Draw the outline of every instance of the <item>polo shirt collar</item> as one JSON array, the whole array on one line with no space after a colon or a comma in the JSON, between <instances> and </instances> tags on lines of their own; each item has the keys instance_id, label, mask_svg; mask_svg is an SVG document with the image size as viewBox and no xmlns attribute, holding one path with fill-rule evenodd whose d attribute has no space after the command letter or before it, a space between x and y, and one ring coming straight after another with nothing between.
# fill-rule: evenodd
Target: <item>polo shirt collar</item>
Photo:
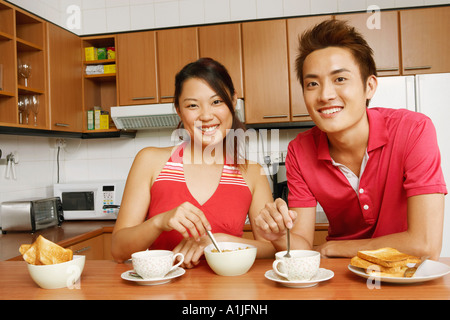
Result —
<instances>
[{"instance_id":1,"label":"polo shirt collar","mask_svg":"<svg viewBox=\"0 0 450 320\"><path fill-rule=\"evenodd\" d=\"M385 120L383 116L375 109L368 108L367 112L369 124L369 139L368 143L367 152L369 152L385 145L388 141L388 132ZM332 160L329 152L328 139L326 133L318 129L320 133L318 144L318 160Z\"/></svg>"}]
</instances>

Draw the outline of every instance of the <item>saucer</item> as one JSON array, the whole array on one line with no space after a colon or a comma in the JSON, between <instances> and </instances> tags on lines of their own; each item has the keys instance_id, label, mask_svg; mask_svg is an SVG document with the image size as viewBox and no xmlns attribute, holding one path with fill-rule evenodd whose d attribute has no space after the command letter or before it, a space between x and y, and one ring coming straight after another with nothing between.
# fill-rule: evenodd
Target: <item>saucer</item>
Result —
<instances>
[{"instance_id":1,"label":"saucer","mask_svg":"<svg viewBox=\"0 0 450 320\"><path fill-rule=\"evenodd\" d=\"M125 280L134 282L140 285L157 285L164 284L169 282L173 279L182 276L185 272L184 268L178 267L177 268L172 271L171 271L166 275L164 277L149 279L144 279L137 274L134 270L129 270L121 274L121 278Z\"/></svg>"},{"instance_id":2,"label":"saucer","mask_svg":"<svg viewBox=\"0 0 450 320\"><path fill-rule=\"evenodd\" d=\"M334 272L330 270L322 268L319 268L318 272L312 279L308 280L298 280L290 281L276 274L273 269L266 271L265 276L268 279L279 283L287 287L296 288L303 288L315 286L320 282L325 281L330 279L334 276Z\"/></svg>"}]
</instances>

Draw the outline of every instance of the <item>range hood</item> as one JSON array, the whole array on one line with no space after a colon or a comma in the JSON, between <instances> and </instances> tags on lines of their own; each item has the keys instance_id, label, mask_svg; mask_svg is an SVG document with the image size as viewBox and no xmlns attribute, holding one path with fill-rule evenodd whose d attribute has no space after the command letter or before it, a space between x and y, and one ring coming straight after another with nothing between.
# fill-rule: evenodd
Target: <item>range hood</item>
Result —
<instances>
[{"instance_id":1,"label":"range hood","mask_svg":"<svg viewBox=\"0 0 450 320\"><path fill-rule=\"evenodd\" d=\"M111 117L118 129L131 129L136 130L140 129L161 128L174 128L178 126L180 119L175 110L173 103L166 103L162 104L153 104L141 105L125 106L111 107Z\"/></svg>"},{"instance_id":2,"label":"range hood","mask_svg":"<svg viewBox=\"0 0 450 320\"><path fill-rule=\"evenodd\" d=\"M166 128L176 128L180 121L180 119L175 110L173 103L165 103L163 104L151 104L141 105L123 106L111 107L111 117L118 129L128 129L132 130ZM242 99L238 99L236 109L236 113L239 119L243 122L245 121L244 112L244 103Z\"/></svg>"}]
</instances>

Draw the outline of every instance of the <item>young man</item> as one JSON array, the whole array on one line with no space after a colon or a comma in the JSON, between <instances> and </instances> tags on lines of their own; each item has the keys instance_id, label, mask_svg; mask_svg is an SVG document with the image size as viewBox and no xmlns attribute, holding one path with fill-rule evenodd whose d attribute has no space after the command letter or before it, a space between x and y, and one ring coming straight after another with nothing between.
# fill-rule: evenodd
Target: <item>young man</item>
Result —
<instances>
[{"instance_id":1,"label":"young man","mask_svg":"<svg viewBox=\"0 0 450 320\"><path fill-rule=\"evenodd\" d=\"M289 192L288 201L290 211L284 201L280 199L266 205L257 218L256 226L265 233L265 238L271 241L277 250L286 250L286 228L291 229L291 249L313 249L316 202L321 204L329 221L329 229L326 243L316 248L325 257L353 257L358 250L379 248L388 246L419 257L427 255L434 259L439 258L442 242L444 207L444 195L447 191L440 165L440 156L434 127L429 118L422 114L409 111L383 108L366 109L377 88L376 69L371 49L357 31L342 21L331 20L323 22L304 34L300 41L300 52L296 62L298 77L304 89L304 98L308 111L316 126L308 131L299 134L289 145L286 163Z\"/></svg>"}]
</instances>

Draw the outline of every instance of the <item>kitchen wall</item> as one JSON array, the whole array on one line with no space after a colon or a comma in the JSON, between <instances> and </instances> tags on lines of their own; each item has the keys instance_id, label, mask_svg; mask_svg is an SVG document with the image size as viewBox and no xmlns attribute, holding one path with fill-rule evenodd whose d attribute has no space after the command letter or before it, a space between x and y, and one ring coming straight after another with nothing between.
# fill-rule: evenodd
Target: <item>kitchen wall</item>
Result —
<instances>
[{"instance_id":1,"label":"kitchen wall","mask_svg":"<svg viewBox=\"0 0 450 320\"><path fill-rule=\"evenodd\" d=\"M0 134L0 148L3 154L0 164L0 202L35 197L43 197L52 196L52 185L58 181L58 171L60 182L86 181L110 179L126 179L134 158L138 151L147 146L161 147L172 146L179 143L177 138L172 139L172 129L148 130L139 131L134 139L130 138L82 139L65 139L66 145L59 153L59 171L58 167L58 150L55 146L56 138L21 136ZM263 163L263 158L261 154L263 140L265 155L268 151L267 140L270 148L271 135L267 134L255 141L251 141L250 152L250 159ZM298 129L287 129L278 131L279 139L274 144L278 144L276 152L281 151L286 152L289 141L293 139L299 131ZM5 158L8 153L15 153L18 164L14 165L15 177L11 173L7 179L7 168Z\"/></svg>"},{"instance_id":2,"label":"kitchen wall","mask_svg":"<svg viewBox=\"0 0 450 320\"><path fill-rule=\"evenodd\" d=\"M375 5L382 9L448 4L449 0L10 0L8 1L26 9L46 19L71 30L76 34L83 35L146 29L236 21L292 16L298 16L358 11L364 11L370 6Z\"/></svg>"}]
</instances>

